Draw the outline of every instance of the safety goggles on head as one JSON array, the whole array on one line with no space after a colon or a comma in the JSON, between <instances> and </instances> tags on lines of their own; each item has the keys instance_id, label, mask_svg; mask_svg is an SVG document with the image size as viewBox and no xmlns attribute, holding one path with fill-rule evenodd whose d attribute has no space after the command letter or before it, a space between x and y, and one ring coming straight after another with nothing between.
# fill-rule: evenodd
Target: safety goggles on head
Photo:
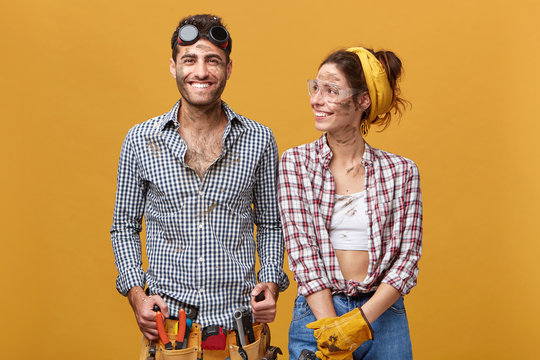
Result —
<instances>
[{"instance_id":1,"label":"safety goggles on head","mask_svg":"<svg viewBox=\"0 0 540 360\"><path fill-rule=\"evenodd\" d=\"M320 91L324 99L329 102L336 102L359 93L360 91L359 89L347 88L343 88L329 82L326 82L313 79L309 79L308 82L308 91L311 97Z\"/></svg>"},{"instance_id":2,"label":"safety goggles on head","mask_svg":"<svg viewBox=\"0 0 540 360\"><path fill-rule=\"evenodd\" d=\"M179 29L178 34L176 41L178 45L184 46L193 44L198 41L201 36L205 37L211 42L215 45L225 50L229 44L230 37L228 31L222 26L214 26L210 29L208 33L204 34L199 32L196 26L192 25L184 25Z\"/></svg>"}]
</instances>

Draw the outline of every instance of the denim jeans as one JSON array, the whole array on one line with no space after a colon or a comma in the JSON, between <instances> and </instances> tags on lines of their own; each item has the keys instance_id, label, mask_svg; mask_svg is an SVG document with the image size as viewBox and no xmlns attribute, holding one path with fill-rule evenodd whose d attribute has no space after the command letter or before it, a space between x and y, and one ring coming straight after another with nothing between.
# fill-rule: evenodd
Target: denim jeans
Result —
<instances>
[{"instance_id":1,"label":"denim jeans","mask_svg":"<svg viewBox=\"0 0 540 360\"><path fill-rule=\"evenodd\" d=\"M412 359L412 350L407 319L403 301L401 297L375 321L371 324L375 340L369 340L360 345L353 354L353 359L392 360L405 360ZM317 348L316 340L311 329L306 328L307 324L316 320L304 296L298 296L295 301L292 320L289 331L289 360L297 360L302 350L306 349L316 352ZM368 293L353 297L337 294L333 296L333 302L337 315L340 316L362 305L370 299L373 293Z\"/></svg>"}]
</instances>

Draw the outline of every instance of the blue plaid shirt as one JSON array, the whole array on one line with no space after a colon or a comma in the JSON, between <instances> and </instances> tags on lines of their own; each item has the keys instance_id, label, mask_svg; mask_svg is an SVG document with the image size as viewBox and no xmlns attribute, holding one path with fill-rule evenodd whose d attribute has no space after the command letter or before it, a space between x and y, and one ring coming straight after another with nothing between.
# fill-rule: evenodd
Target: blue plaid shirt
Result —
<instances>
[{"instance_id":1,"label":"blue plaid shirt","mask_svg":"<svg viewBox=\"0 0 540 360\"><path fill-rule=\"evenodd\" d=\"M255 251L261 264L257 277L260 282L275 282L283 292L290 283L282 268L284 247L277 203L276 178L278 154L274 136L269 128L235 113L223 101L222 106L228 120L223 136L221 154L207 170L202 179L183 160L188 147L178 132L177 116L181 100L168 113L134 126L126 136L119 159L116 198L111 236L116 265L119 273L116 283L118 291L124 295L133 287L148 285L151 293L161 295L168 304L171 315L178 314L179 301L200 307L197 322L204 326L214 324L232 328L232 313L238 306L249 306L251 291L256 284L255 267ZM146 249L149 265L145 273L142 267L140 234L144 214L146 230ZM254 224L257 224L257 243L254 238Z\"/></svg>"}]
</instances>

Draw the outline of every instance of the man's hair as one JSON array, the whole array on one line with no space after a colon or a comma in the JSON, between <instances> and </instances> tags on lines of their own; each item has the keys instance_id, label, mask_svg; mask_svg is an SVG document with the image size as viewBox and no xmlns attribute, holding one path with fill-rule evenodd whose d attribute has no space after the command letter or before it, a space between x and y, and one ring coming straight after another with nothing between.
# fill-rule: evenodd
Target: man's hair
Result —
<instances>
[{"instance_id":1,"label":"man's hair","mask_svg":"<svg viewBox=\"0 0 540 360\"><path fill-rule=\"evenodd\" d=\"M176 61L176 57L178 53L179 46L181 46L177 44L178 33L180 28L185 25L194 25L198 30L199 34L207 34L213 26L219 26L226 27L223 23L221 18L217 16L209 14L201 14L199 15L187 16L180 21L172 36L171 40L172 56L173 60ZM226 57L227 64L230 60L230 55L232 48L232 40L233 39L229 38L228 45L224 50Z\"/></svg>"}]
</instances>

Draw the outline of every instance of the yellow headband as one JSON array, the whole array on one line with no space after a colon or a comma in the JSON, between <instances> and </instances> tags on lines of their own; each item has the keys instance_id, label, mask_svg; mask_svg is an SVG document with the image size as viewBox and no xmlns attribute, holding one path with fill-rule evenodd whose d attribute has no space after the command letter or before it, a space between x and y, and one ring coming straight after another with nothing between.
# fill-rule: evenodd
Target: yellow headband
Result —
<instances>
[{"instance_id":1,"label":"yellow headband","mask_svg":"<svg viewBox=\"0 0 540 360\"><path fill-rule=\"evenodd\" d=\"M359 58L362 65L371 101L371 110L367 119L368 126L380 115L385 113L389 110L393 97L393 92L387 77L387 75L383 66L379 61L370 51L360 47L353 47L346 50L355 53Z\"/></svg>"}]
</instances>

